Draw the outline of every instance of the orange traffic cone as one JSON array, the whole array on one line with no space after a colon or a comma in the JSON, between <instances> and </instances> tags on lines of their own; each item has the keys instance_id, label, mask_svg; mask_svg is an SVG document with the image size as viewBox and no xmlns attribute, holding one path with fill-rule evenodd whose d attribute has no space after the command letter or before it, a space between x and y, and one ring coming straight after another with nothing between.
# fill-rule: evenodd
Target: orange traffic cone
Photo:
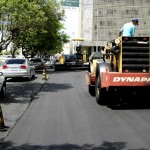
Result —
<instances>
[{"instance_id":1,"label":"orange traffic cone","mask_svg":"<svg viewBox=\"0 0 150 150\"><path fill-rule=\"evenodd\" d=\"M46 69L43 69L42 80L47 80Z\"/></svg>"},{"instance_id":2,"label":"orange traffic cone","mask_svg":"<svg viewBox=\"0 0 150 150\"><path fill-rule=\"evenodd\" d=\"M4 120L1 106L0 104L0 131L6 131L8 127L6 125L5 127Z\"/></svg>"}]
</instances>

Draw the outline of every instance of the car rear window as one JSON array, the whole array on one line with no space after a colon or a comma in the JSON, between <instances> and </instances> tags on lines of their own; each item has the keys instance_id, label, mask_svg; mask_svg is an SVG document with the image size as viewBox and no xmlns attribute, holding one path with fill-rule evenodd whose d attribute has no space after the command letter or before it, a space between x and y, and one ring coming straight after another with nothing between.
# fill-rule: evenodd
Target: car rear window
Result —
<instances>
[{"instance_id":1,"label":"car rear window","mask_svg":"<svg viewBox=\"0 0 150 150\"><path fill-rule=\"evenodd\" d=\"M23 59L8 59L6 62L6 64L25 64L25 60Z\"/></svg>"}]
</instances>

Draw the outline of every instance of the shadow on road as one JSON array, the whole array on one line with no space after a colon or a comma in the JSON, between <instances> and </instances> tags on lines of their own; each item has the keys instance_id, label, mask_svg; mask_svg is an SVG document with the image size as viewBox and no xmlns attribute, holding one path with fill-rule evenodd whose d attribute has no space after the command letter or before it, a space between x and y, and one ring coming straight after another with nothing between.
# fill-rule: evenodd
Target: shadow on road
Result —
<instances>
[{"instance_id":1,"label":"shadow on road","mask_svg":"<svg viewBox=\"0 0 150 150\"><path fill-rule=\"evenodd\" d=\"M10 142L6 142L2 143L1 142L0 149L5 150L9 150L7 149L12 150L121 150L125 148L127 144L124 142L110 142L104 141L101 145L97 146L96 146L92 144L85 144L81 146L80 145L68 144L68 143L61 145L46 145L48 146L32 145L26 144L19 146L14 146L12 142L8 141ZM131 149L134 150L149 150L147 149L141 148L139 149Z\"/></svg>"},{"instance_id":2,"label":"shadow on road","mask_svg":"<svg viewBox=\"0 0 150 150\"><path fill-rule=\"evenodd\" d=\"M31 78L31 80L30 80L27 78L15 77L17 78L9 78L5 81L8 82L28 82L33 81L37 79L37 77Z\"/></svg>"},{"instance_id":3,"label":"shadow on road","mask_svg":"<svg viewBox=\"0 0 150 150\"><path fill-rule=\"evenodd\" d=\"M25 99L31 100L29 99L36 100L34 97L38 92L43 90L45 92L58 92L62 90L67 90L71 88L73 88L73 86L69 84L63 83L59 84L55 83L47 83L43 84L34 82L25 82L22 79L20 80L25 83L20 84L14 84L10 86L8 86L7 91L7 92L6 96L0 99L0 102L7 105L7 104L9 105L11 103L20 103L24 104L25 103L30 103ZM13 80L14 83L15 78L8 82L11 82ZM16 80L19 82L21 82L18 79ZM38 97L37 95L36 98Z\"/></svg>"},{"instance_id":4,"label":"shadow on road","mask_svg":"<svg viewBox=\"0 0 150 150\"><path fill-rule=\"evenodd\" d=\"M150 109L149 101L149 97L148 96L144 97L146 96L143 97L139 96L139 97L137 96L133 98L123 98L118 101L114 104L109 105L108 107L110 107L112 109L117 109L119 110L128 109L126 110L131 109Z\"/></svg>"},{"instance_id":5,"label":"shadow on road","mask_svg":"<svg viewBox=\"0 0 150 150\"><path fill-rule=\"evenodd\" d=\"M30 103L25 99L29 99L29 100L40 91L42 84L38 82L27 82L21 79L21 81L19 81L17 78L17 83L15 84L6 85L8 86L7 87L6 96L0 99L0 102L6 104L6 105L12 103ZM14 83L15 78L10 81L7 82L11 82L12 81ZM18 82L24 82L21 84Z\"/></svg>"},{"instance_id":6,"label":"shadow on road","mask_svg":"<svg viewBox=\"0 0 150 150\"><path fill-rule=\"evenodd\" d=\"M45 92L56 92L64 90L67 90L73 88L73 86L71 84L61 83L60 84L56 83L46 83L42 89L41 92L43 90Z\"/></svg>"}]
</instances>

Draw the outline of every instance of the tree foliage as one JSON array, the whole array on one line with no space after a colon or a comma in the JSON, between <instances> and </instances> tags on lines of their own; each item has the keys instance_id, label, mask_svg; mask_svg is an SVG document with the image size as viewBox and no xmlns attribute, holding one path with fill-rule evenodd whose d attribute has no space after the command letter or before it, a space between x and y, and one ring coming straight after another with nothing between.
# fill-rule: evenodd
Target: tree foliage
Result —
<instances>
[{"instance_id":1,"label":"tree foliage","mask_svg":"<svg viewBox=\"0 0 150 150\"><path fill-rule=\"evenodd\" d=\"M53 0L46 0L48 1L42 0L1 0L0 3L0 52L5 49L6 49L8 45L9 45L11 41L13 43L14 51L18 48L22 48L23 50L24 55L41 53L51 53L56 51L58 52L62 50L62 43L64 43L68 42L69 36L61 31L64 27L62 23L62 21L64 18L64 11L61 7L59 3Z\"/></svg>"}]
</instances>

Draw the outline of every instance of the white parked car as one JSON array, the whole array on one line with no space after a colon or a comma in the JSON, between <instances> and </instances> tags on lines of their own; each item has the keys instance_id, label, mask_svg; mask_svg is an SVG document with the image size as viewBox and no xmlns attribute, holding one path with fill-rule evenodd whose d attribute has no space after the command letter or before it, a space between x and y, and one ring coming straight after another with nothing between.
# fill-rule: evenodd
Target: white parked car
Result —
<instances>
[{"instance_id":1,"label":"white parked car","mask_svg":"<svg viewBox=\"0 0 150 150\"><path fill-rule=\"evenodd\" d=\"M9 78L24 77L29 78L27 79L31 80L31 78L35 77L35 69L31 62L26 58L10 58L6 60L5 64L1 67L1 71L3 74L5 78Z\"/></svg>"},{"instance_id":2,"label":"white parked car","mask_svg":"<svg viewBox=\"0 0 150 150\"><path fill-rule=\"evenodd\" d=\"M4 97L6 94L6 82L5 77L4 77L2 72L0 72L0 97Z\"/></svg>"}]
</instances>

